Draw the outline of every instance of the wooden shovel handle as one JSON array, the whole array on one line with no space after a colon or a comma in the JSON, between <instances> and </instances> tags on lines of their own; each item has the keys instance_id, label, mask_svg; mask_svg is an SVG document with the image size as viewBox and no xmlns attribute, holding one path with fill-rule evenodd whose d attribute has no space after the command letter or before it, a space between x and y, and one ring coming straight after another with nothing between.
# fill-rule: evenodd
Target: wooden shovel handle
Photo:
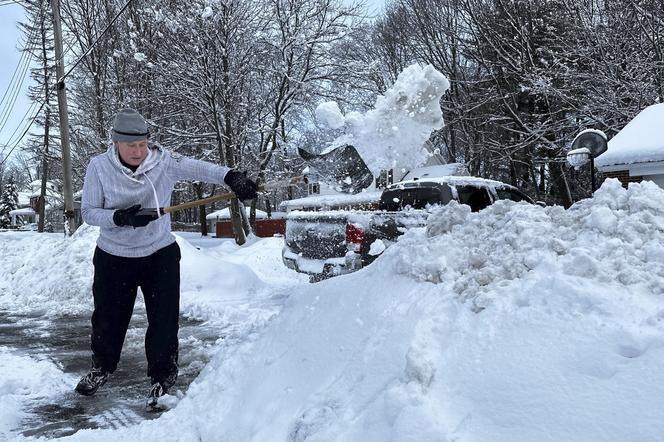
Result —
<instances>
[{"instance_id":1,"label":"wooden shovel handle","mask_svg":"<svg viewBox=\"0 0 664 442\"><path fill-rule=\"evenodd\" d=\"M203 205L221 201L230 200L237 196L232 192L225 193L209 197L180 204L173 206L165 207L161 210L164 214L182 210ZM265 186L259 186L258 191L260 192L265 190Z\"/></svg>"}]
</instances>

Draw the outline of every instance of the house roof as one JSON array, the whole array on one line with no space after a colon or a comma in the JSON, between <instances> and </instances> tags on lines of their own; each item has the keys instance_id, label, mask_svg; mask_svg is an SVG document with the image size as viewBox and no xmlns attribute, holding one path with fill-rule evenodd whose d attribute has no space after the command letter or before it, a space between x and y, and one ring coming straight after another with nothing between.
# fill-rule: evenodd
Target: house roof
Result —
<instances>
[{"instance_id":1,"label":"house roof","mask_svg":"<svg viewBox=\"0 0 664 442\"><path fill-rule=\"evenodd\" d=\"M35 211L32 209L27 207L25 208L21 208L9 211L9 215L11 216L16 215L35 215Z\"/></svg>"},{"instance_id":2,"label":"house roof","mask_svg":"<svg viewBox=\"0 0 664 442\"><path fill-rule=\"evenodd\" d=\"M608 143L608 150L595 159L595 165L602 170L618 165L629 165L637 163L648 163L664 161L664 103L648 106L635 117L615 136Z\"/></svg>"},{"instance_id":3,"label":"house roof","mask_svg":"<svg viewBox=\"0 0 664 442\"><path fill-rule=\"evenodd\" d=\"M206 216L206 220L217 220L230 219L230 212L229 208L225 208L211 213ZM256 219L262 219L267 218L267 213L261 210L256 209ZM250 208L245 206L246 213L248 217L250 214Z\"/></svg>"}]
</instances>

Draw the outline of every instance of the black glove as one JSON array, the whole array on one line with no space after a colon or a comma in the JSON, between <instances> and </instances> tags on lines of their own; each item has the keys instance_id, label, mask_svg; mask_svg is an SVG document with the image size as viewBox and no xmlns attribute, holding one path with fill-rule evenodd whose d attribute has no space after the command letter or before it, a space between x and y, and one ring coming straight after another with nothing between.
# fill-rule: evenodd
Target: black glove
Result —
<instances>
[{"instance_id":1,"label":"black glove","mask_svg":"<svg viewBox=\"0 0 664 442\"><path fill-rule=\"evenodd\" d=\"M141 205L137 204L125 209L120 209L115 211L113 215L113 222L118 226L144 227L152 221L158 219L157 209L150 210L146 209L141 210Z\"/></svg>"},{"instance_id":2,"label":"black glove","mask_svg":"<svg viewBox=\"0 0 664 442\"><path fill-rule=\"evenodd\" d=\"M240 172L231 168L227 173L224 179L225 182L228 186L236 195L241 201L253 199L257 197L257 191L258 187L256 183L247 177L247 172Z\"/></svg>"}]
</instances>

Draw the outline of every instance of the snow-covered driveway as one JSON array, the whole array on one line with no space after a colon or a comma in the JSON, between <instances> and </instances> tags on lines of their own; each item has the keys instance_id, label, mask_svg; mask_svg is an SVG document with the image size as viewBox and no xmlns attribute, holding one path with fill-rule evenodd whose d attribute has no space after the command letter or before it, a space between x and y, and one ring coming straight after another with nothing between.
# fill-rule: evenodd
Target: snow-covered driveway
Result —
<instances>
[{"instance_id":1,"label":"snow-covered driveway","mask_svg":"<svg viewBox=\"0 0 664 442\"><path fill-rule=\"evenodd\" d=\"M161 413L150 413L145 410L145 399L149 386L145 373L144 335L147 325L144 305L140 295L128 331L118 369L94 397L80 397L72 389L90 365L91 261L96 229L85 226L70 241L57 234L38 235L33 232L0 232L0 249L3 259L0 270L0 400L4 404L0 412L0 440L28 437L62 437L84 429L117 429L159 417ZM205 237L191 233L177 233L182 252L182 315L180 321L180 375L172 396L167 398L166 404L174 407L217 350L239 341L251 330L273 317L280 309L289 287L305 283L306 278L284 269L280 261L281 239L259 240L241 249L228 240Z\"/></svg>"},{"instance_id":2,"label":"snow-covered driveway","mask_svg":"<svg viewBox=\"0 0 664 442\"><path fill-rule=\"evenodd\" d=\"M73 392L73 387L81 374L87 371L90 362L89 315L63 316L48 319L40 316L13 315L7 312L0 312L0 373L9 374L0 384L5 384L5 393L0 392L0 396L9 396L7 381L12 375L23 379L15 379L14 395L29 391L21 401L21 416L17 426L6 430L28 436L62 437L84 428L117 428L138 423L143 420L158 417L158 413L150 413L145 410L145 396L149 386L145 373L146 365L143 347L143 338L147 324L144 309L136 309L127 336L120 365L107 384L93 397L83 397ZM180 334L180 376L176 386L176 390L184 391L208 361L218 339L223 339L223 328L198 321L182 318ZM25 370L31 370L32 379L26 379ZM22 372L15 372L19 366ZM28 381L26 385L16 385Z\"/></svg>"}]
</instances>

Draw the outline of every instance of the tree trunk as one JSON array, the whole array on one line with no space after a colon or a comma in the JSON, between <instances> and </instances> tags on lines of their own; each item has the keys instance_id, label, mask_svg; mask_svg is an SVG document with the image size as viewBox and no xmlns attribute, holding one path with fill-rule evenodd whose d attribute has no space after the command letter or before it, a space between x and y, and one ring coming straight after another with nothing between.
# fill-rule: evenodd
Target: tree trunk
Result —
<instances>
[{"instance_id":1,"label":"tree trunk","mask_svg":"<svg viewBox=\"0 0 664 442\"><path fill-rule=\"evenodd\" d=\"M206 219L206 214L205 207L206 206L203 205L199 206L199 218L201 225L201 234L202 236L206 236L208 235L208 231Z\"/></svg>"},{"instance_id":2,"label":"tree trunk","mask_svg":"<svg viewBox=\"0 0 664 442\"><path fill-rule=\"evenodd\" d=\"M246 237L243 226L242 218L240 212L240 201L236 198L231 199L231 222L235 240L238 245L243 245L246 241Z\"/></svg>"}]
</instances>

